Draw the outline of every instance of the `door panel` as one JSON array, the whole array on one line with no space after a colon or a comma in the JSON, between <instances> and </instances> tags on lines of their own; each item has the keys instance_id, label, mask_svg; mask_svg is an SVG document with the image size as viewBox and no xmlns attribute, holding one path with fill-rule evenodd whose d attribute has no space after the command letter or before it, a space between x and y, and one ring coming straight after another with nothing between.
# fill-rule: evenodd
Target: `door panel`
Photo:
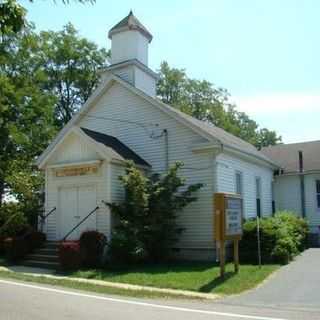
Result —
<instances>
[{"instance_id":1,"label":"door panel","mask_svg":"<svg viewBox=\"0 0 320 320\"><path fill-rule=\"evenodd\" d=\"M91 211L95 209L97 205L96 198L96 190L95 186L83 186L78 188L78 214L80 217L80 221L86 217ZM86 230L96 230L96 214L94 213L79 227L78 232L78 237L80 237L81 233Z\"/></svg>"},{"instance_id":2,"label":"door panel","mask_svg":"<svg viewBox=\"0 0 320 320\"><path fill-rule=\"evenodd\" d=\"M96 196L96 186L78 186L76 187L64 187L59 190L60 206L60 239L64 236L93 210L97 207ZM86 230L96 230L96 214L94 213L74 231L68 236L67 240L78 240L82 232Z\"/></svg>"},{"instance_id":3,"label":"door panel","mask_svg":"<svg viewBox=\"0 0 320 320\"><path fill-rule=\"evenodd\" d=\"M74 226L74 222L75 220L74 216L76 216L78 212L78 191L76 187L70 187L66 188L61 188L60 191L60 238L64 237L72 228ZM72 240L76 238L72 238L73 234L67 239Z\"/></svg>"}]
</instances>

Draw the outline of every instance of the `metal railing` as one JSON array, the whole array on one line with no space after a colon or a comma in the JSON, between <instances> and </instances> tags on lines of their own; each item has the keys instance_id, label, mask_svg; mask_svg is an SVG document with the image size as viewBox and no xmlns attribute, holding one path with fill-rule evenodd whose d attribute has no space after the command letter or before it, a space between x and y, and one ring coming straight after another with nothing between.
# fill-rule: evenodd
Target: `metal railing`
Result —
<instances>
[{"instance_id":1,"label":"metal railing","mask_svg":"<svg viewBox=\"0 0 320 320\"><path fill-rule=\"evenodd\" d=\"M67 238L69 236L84 222L95 212L99 209L99 206L96 207L96 208L92 210L89 214L73 227L62 239L62 241L65 241Z\"/></svg>"},{"instance_id":2,"label":"metal railing","mask_svg":"<svg viewBox=\"0 0 320 320\"><path fill-rule=\"evenodd\" d=\"M41 220L40 223L40 227L42 233L43 231L43 230L45 223L46 219L54 212L56 211L56 207L53 207L47 214L43 215L42 213L37 216L39 216Z\"/></svg>"}]
</instances>

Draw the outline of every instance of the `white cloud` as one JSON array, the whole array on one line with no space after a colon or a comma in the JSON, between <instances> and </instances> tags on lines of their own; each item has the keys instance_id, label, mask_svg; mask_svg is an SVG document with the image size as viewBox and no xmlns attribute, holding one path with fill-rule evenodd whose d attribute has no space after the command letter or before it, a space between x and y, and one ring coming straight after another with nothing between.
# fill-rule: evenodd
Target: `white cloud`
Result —
<instances>
[{"instance_id":1,"label":"white cloud","mask_svg":"<svg viewBox=\"0 0 320 320\"><path fill-rule=\"evenodd\" d=\"M280 94L259 95L247 96L243 96L233 97L233 102L238 106L238 110L246 112L251 117L262 127L265 127L271 130L275 130L278 134L282 136L285 143L294 142L298 142L314 140L320 140L319 126L318 122L320 115L320 94L310 93L311 94L301 93L284 93Z\"/></svg>"},{"instance_id":2,"label":"white cloud","mask_svg":"<svg viewBox=\"0 0 320 320\"><path fill-rule=\"evenodd\" d=\"M247 96L243 96L233 97L233 102L238 106L239 110L243 111L251 115L259 115L275 113L277 114L282 113L295 112L293 113L312 112L320 112L320 94L291 93L284 93L280 94L260 95Z\"/></svg>"}]
</instances>

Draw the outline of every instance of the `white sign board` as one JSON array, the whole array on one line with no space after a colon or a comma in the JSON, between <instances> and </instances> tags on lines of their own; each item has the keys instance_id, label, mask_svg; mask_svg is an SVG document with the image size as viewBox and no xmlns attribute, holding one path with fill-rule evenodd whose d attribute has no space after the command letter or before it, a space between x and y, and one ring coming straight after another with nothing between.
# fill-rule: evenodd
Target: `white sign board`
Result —
<instances>
[{"instance_id":1,"label":"white sign board","mask_svg":"<svg viewBox=\"0 0 320 320\"><path fill-rule=\"evenodd\" d=\"M225 235L227 236L242 235L242 202L240 198L227 198L226 204L225 219Z\"/></svg>"}]
</instances>

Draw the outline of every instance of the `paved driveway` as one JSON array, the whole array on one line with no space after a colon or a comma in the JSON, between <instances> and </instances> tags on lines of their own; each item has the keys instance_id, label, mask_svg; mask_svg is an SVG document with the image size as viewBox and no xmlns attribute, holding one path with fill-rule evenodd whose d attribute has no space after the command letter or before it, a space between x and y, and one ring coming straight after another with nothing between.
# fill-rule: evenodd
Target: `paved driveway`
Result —
<instances>
[{"instance_id":1,"label":"paved driveway","mask_svg":"<svg viewBox=\"0 0 320 320\"><path fill-rule=\"evenodd\" d=\"M285 309L300 310L319 311L319 320L320 318L320 249L310 249L306 251L293 262L282 268L273 275L271 279L257 288L241 295L224 299L223 302L229 304L247 306L260 306Z\"/></svg>"}]
</instances>

